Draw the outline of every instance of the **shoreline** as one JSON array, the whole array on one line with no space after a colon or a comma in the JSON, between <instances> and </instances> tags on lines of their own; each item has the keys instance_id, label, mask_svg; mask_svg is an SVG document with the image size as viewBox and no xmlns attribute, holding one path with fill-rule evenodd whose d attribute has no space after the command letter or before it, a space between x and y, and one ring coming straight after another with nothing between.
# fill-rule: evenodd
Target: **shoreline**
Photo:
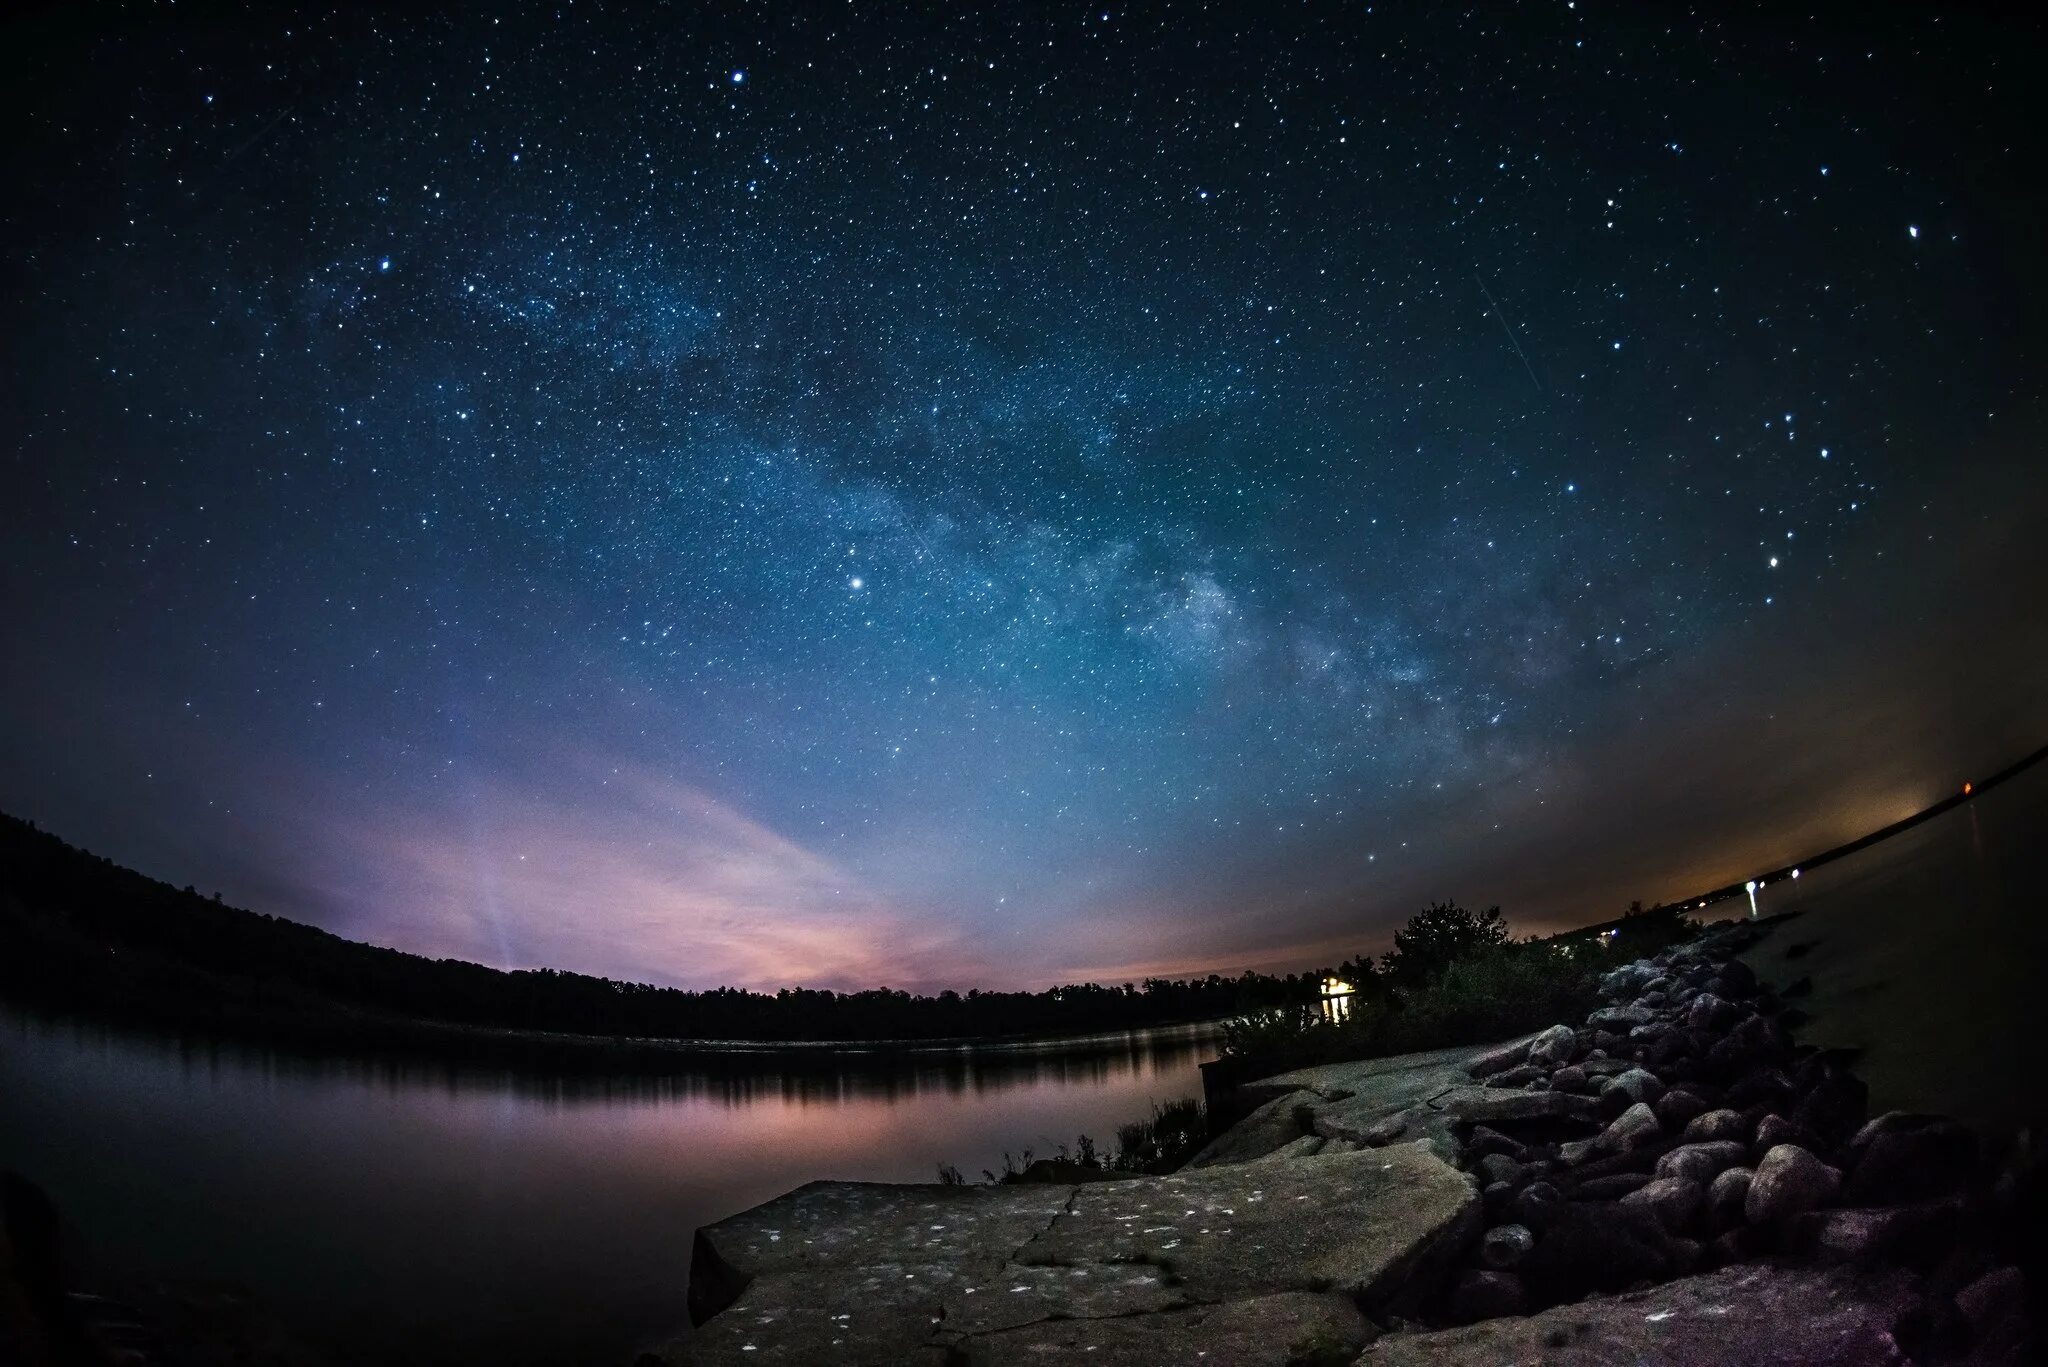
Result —
<instances>
[{"instance_id":1,"label":"shoreline","mask_svg":"<svg viewBox=\"0 0 2048 1367\"><path fill-rule=\"evenodd\" d=\"M1947 1117L1878 1110L1848 1050L1796 1042L1806 1014L1744 962L1795 918L1717 923L1681 945L1609 970L1590 1016L1502 1044L1318 1065L1259 1081L1263 1103L1170 1176L1062 1177L1048 1184L974 1187L815 1182L696 1231L690 1278L691 1332L642 1358L684 1367L779 1361L932 1360L989 1365L1050 1353L1121 1365L1206 1356L1239 1363L1441 1364L1543 1360L1582 1337L1587 1361L1646 1363L1771 1360L2018 1367L2035 1342L2025 1287L2040 1274L2041 1250L2025 1217L2040 1174L2024 1145L2000 1147Z\"/></svg>"},{"instance_id":2,"label":"shoreline","mask_svg":"<svg viewBox=\"0 0 2048 1367\"><path fill-rule=\"evenodd\" d=\"M160 989L117 998L49 1000L21 982L0 991L0 1001L18 1010L262 1048L300 1049L327 1054L395 1055L435 1062L503 1067L517 1070L655 1073L740 1059L822 1062L832 1059L954 1057L1107 1049L1137 1033L1218 1027L1232 1015L1180 1018L1122 1028L1036 1031L1017 1034L824 1040L723 1039L593 1034L493 1026L355 1010L319 999L304 1009L233 1001L190 991L195 979L231 982L207 966L131 949L132 959L158 963ZM1760 874L1753 882L1760 889L1879 845L1978 798L2048 759L2046 745L1912 815L1797 862ZM1667 905L1687 917L1746 893L1750 879L1689 896ZM1543 937L1561 942L1629 924L1624 916Z\"/></svg>"}]
</instances>

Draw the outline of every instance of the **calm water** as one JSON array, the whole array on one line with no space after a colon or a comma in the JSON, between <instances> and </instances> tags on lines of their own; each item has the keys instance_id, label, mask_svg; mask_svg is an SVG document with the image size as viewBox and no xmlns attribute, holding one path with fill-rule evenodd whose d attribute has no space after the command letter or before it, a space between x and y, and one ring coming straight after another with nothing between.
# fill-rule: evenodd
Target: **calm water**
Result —
<instances>
[{"instance_id":1,"label":"calm water","mask_svg":"<svg viewBox=\"0 0 2048 1367\"><path fill-rule=\"evenodd\" d=\"M1762 976L1780 986L1810 977L1813 994L1802 1003L1814 1018L1801 1037L1819 1044L1852 1044L1865 1049L1857 1067L1872 1089L1872 1106L1948 1113L1994 1136L2048 1123L2048 1097L2037 1081L2048 1071L2048 1010L2044 1010L2043 974L2048 972L2048 762L1899 836L1763 893L1763 911L1801 914L1747 957Z\"/></svg>"},{"instance_id":2,"label":"calm water","mask_svg":"<svg viewBox=\"0 0 2048 1367\"><path fill-rule=\"evenodd\" d=\"M246 1285L300 1338L344 1361L623 1364L637 1347L680 1326L692 1230L816 1177L929 1182L942 1161L976 1174L1024 1146L1043 1153L1083 1132L1105 1141L1157 1101L1200 1095L1199 1062L1214 1055L1214 1030L1192 1027L1009 1050L789 1062L750 1056L698 1074L661 1078L539 1078L469 1069L294 1058L241 1048L172 1043L0 1012L0 1165L21 1170L52 1194L95 1268Z\"/></svg>"}]
</instances>

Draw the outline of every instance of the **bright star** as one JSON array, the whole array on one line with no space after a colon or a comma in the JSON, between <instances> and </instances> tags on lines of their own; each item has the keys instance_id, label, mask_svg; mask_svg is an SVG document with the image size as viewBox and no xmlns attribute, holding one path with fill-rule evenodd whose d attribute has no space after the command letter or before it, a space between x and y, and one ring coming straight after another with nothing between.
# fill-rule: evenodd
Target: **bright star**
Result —
<instances>
[{"instance_id":1,"label":"bright star","mask_svg":"<svg viewBox=\"0 0 2048 1367\"><path fill-rule=\"evenodd\" d=\"M849 588L858 591L864 587L864 581L860 576L855 576L849 579Z\"/></svg>"},{"instance_id":2,"label":"bright star","mask_svg":"<svg viewBox=\"0 0 2048 1367\"><path fill-rule=\"evenodd\" d=\"M735 69L731 74L730 79L732 84L737 85L744 84L746 77L746 73L742 70Z\"/></svg>"}]
</instances>

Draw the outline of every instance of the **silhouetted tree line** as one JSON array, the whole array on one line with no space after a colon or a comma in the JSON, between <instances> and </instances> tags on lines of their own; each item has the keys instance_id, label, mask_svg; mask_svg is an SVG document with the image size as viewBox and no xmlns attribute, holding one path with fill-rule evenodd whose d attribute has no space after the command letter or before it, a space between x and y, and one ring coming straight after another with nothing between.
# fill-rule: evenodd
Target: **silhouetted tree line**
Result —
<instances>
[{"instance_id":1,"label":"silhouetted tree line","mask_svg":"<svg viewBox=\"0 0 2048 1367\"><path fill-rule=\"evenodd\" d=\"M1148 980L1142 983L1065 985L1040 992L952 992L925 997L884 987L849 993L793 988L770 994L727 988L697 992L546 969L503 971L460 960L430 958L347 940L311 926L230 906L188 887L182 890L73 847L17 818L0 816L0 990L73 1009L102 1008L162 1019L246 1023L343 1014L370 1023L396 1017L474 1027L649 1039L764 1040L924 1039L1112 1030L1205 1019L1315 999L1323 973Z\"/></svg>"}]
</instances>

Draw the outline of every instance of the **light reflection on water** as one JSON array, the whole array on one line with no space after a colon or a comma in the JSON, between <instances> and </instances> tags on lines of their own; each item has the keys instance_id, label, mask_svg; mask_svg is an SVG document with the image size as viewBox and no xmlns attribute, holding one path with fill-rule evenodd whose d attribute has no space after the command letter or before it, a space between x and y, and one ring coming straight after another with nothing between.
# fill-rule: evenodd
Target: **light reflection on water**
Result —
<instances>
[{"instance_id":1,"label":"light reflection on water","mask_svg":"<svg viewBox=\"0 0 2048 1367\"><path fill-rule=\"evenodd\" d=\"M1155 1103L1200 1093L1199 1062L1214 1055L1214 1027L1183 1027L1018 1048L840 1055L712 1054L671 1075L537 1075L473 1066L290 1054L227 1044L138 1036L0 1011L0 1165L17 1168L48 1189L99 1265L245 1284L315 1342L378 1361L627 1362L636 1345L678 1326L692 1229L814 1178L929 1182L943 1161L974 1175L1026 1147L1042 1155L1086 1132L1104 1143Z\"/></svg>"}]
</instances>

